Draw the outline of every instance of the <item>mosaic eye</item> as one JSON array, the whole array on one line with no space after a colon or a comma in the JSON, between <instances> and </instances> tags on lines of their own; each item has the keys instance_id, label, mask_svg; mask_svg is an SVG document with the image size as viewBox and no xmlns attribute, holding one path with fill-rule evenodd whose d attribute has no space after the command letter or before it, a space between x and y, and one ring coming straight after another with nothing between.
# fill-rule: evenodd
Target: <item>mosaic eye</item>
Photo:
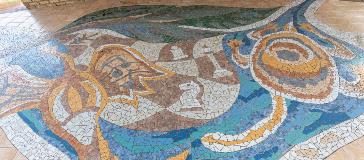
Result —
<instances>
[{"instance_id":1,"label":"mosaic eye","mask_svg":"<svg viewBox=\"0 0 364 160\"><path fill-rule=\"evenodd\" d=\"M111 74L113 78L118 78L122 76L123 76L123 72L120 70L114 69Z\"/></svg>"}]
</instances>

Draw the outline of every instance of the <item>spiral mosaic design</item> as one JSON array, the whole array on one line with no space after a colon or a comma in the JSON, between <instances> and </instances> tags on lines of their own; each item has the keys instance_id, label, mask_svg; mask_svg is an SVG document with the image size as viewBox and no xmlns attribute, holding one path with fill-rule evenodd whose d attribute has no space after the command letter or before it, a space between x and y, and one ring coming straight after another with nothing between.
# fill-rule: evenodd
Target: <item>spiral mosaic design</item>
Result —
<instances>
[{"instance_id":1,"label":"spiral mosaic design","mask_svg":"<svg viewBox=\"0 0 364 160\"><path fill-rule=\"evenodd\" d=\"M258 82L267 88L272 92L277 92L288 98L304 102L307 101L313 103L324 103L335 99L337 95L335 88L337 84L337 72L335 63L332 59L318 44L307 37L296 32L289 32L286 31L282 32L269 34L258 41L252 51L251 56L251 70Z\"/></svg>"}]
</instances>

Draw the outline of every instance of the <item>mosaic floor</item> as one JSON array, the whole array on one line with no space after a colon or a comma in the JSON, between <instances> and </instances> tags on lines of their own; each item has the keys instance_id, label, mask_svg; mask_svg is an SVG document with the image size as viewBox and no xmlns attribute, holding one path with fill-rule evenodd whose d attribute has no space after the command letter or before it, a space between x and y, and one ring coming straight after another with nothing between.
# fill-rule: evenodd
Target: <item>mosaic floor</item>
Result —
<instances>
[{"instance_id":1,"label":"mosaic floor","mask_svg":"<svg viewBox=\"0 0 364 160\"><path fill-rule=\"evenodd\" d=\"M360 39L364 34L339 31L319 21L314 14L326 0L296 0L282 7L254 8L243 8L208 6L143 5L111 8L94 12L80 18L29 47L0 52L0 126L9 141L26 159L79 159L83 160L96 159L106 160L129 159L167 159L171 160L216 159L278 159L285 160L308 159L324 159L342 147L364 136L364 49Z\"/></svg>"}]
</instances>

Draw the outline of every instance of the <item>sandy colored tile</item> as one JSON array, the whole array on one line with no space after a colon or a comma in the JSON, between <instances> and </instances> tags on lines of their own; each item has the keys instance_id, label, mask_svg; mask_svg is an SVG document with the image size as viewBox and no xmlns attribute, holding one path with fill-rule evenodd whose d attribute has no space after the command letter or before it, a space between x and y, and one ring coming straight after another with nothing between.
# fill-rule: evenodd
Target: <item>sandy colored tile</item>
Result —
<instances>
[{"instance_id":1,"label":"sandy colored tile","mask_svg":"<svg viewBox=\"0 0 364 160\"><path fill-rule=\"evenodd\" d=\"M18 151L15 156L13 160L27 160L27 158Z\"/></svg>"},{"instance_id":2,"label":"sandy colored tile","mask_svg":"<svg viewBox=\"0 0 364 160\"><path fill-rule=\"evenodd\" d=\"M327 158L326 160L364 160L364 148L363 150L364 142L364 137L361 138L349 144L338 150Z\"/></svg>"},{"instance_id":3,"label":"sandy colored tile","mask_svg":"<svg viewBox=\"0 0 364 160\"><path fill-rule=\"evenodd\" d=\"M0 148L13 147L11 143L6 136L2 129L0 129Z\"/></svg>"},{"instance_id":4,"label":"sandy colored tile","mask_svg":"<svg viewBox=\"0 0 364 160\"><path fill-rule=\"evenodd\" d=\"M15 158L17 151L15 148L0 148L0 159L5 160L13 160Z\"/></svg>"},{"instance_id":5,"label":"sandy colored tile","mask_svg":"<svg viewBox=\"0 0 364 160\"><path fill-rule=\"evenodd\" d=\"M328 0L324 2L324 3L319 9L316 13L318 19L320 20L324 23L335 28L343 31L352 32L363 32L364 34L364 2L354 2L348 1L332 0Z\"/></svg>"}]
</instances>

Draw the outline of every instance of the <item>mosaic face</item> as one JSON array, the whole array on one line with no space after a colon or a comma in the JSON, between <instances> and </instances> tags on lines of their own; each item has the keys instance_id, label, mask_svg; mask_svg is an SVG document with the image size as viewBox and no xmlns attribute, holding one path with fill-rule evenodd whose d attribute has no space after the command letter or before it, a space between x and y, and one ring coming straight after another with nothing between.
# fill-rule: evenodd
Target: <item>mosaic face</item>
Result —
<instances>
[{"instance_id":1,"label":"mosaic face","mask_svg":"<svg viewBox=\"0 0 364 160\"><path fill-rule=\"evenodd\" d=\"M143 85L143 78L151 78L161 76L166 73L159 71L150 66L139 57L128 52L133 52L126 50L121 46L113 45L108 46L104 46L95 53L95 57L93 57L89 70L93 73L98 81L101 82L109 96L125 95L129 96L134 93L140 93L149 94L153 91L146 85Z\"/></svg>"},{"instance_id":2,"label":"mosaic face","mask_svg":"<svg viewBox=\"0 0 364 160\"><path fill-rule=\"evenodd\" d=\"M217 159L323 159L339 148L363 136L364 125L363 112L363 50L351 39L325 27L315 19L314 12L324 0L298 0L287 6L273 9L248 9L206 6L136 6L107 9L84 16L54 34L52 39L23 53L15 53L0 59L0 126L16 148L30 159Z\"/></svg>"}]
</instances>

